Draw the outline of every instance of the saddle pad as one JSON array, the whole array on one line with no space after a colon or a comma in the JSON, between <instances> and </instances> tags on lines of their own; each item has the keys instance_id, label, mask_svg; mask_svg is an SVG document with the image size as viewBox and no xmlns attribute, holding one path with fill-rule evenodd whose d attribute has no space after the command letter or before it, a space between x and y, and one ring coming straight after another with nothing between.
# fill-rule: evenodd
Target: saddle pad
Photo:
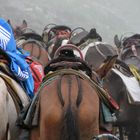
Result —
<instances>
[{"instance_id":1,"label":"saddle pad","mask_svg":"<svg viewBox=\"0 0 140 140\"><path fill-rule=\"evenodd\" d=\"M4 79L4 81L8 83L14 92L20 99L22 103L23 107L24 107L29 103L29 99L27 95L19 84L14 80L5 74L1 72L0 73L0 77Z\"/></svg>"},{"instance_id":2,"label":"saddle pad","mask_svg":"<svg viewBox=\"0 0 140 140\"><path fill-rule=\"evenodd\" d=\"M83 48L80 48L81 51L84 59L85 61L86 54L88 50L90 47L94 47L96 45L101 44L101 42L94 42L90 43L85 44L87 43L85 43ZM79 57L79 53L76 51L74 51L74 54Z\"/></svg>"},{"instance_id":3,"label":"saddle pad","mask_svg":"<svg viewBox=\"0 0 140 140\"><path fill-rule=\"evenodd\" d=\"M129 103L134 104L140 104L140 87L139 83L136 79L135 77L127 77L127 76L123 74L119 71L115 69L111 69L119 76L120 76L125 85L128 92L128 97Z\"/></svg>"}]
</instances>

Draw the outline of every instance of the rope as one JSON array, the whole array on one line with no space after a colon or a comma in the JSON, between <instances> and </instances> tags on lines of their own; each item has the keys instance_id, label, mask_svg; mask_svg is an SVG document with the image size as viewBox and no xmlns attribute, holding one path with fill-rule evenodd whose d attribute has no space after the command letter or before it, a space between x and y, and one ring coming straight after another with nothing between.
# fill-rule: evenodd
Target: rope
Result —
<instances>
[{"instance_id":1,"label":"rope","mask_svg":"<svg viewBox=\"0 0 140 140\"><path fill-rule=\"evenodd\" d=\"M85 74L79 71L71 69L64 69L60 70L56 70L56 71L52 73L48 73L44 78L42 84L43 87L46 83L47 82L48 84L48 80L51 79L53 78L51 77L55 77L62 74L67 75L73 74L82 78L83 79L88 81L93 88L97 91L98 95L102 102L103 101L110 109L114 110L112 108L112 106L110 102L110 98L109 94L94 81L91 79Z\"/></svg>"}]
</instances>

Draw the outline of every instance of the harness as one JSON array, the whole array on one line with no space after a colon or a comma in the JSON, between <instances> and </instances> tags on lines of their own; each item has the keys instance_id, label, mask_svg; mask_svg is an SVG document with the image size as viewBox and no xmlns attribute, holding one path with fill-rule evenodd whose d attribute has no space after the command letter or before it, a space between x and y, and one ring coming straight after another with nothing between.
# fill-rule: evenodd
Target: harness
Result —
<instances>
[{"instance_id":1,"label":"harness","mask_svg":"<svg viewBox=\"0 0 140 140\"><path fill-rule=\"evenodd\" d=\"M73 69L60 69L62 70L58 70L52 73L47 74L44 78L41 87L45 86L46 82L48 83L47 80L58 75L69 75L73 74L80 77L81 78L89 82L92 87L96 89L97 92L99 97L101 100L102 101L110 108L112 108L112 105L110 103L109 97L110 98L108 93L102 88L94 81L87 76L86 74L82 73L80 72L82 71L78 71Z\"/></svg>"}]
</instances>

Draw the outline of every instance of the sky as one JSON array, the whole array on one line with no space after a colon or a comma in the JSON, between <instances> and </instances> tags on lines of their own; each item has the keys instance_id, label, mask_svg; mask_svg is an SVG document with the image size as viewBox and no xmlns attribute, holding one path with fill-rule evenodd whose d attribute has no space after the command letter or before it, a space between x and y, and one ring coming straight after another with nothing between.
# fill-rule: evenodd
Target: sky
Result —
<instances>
[{"instance_id":1,"label":"sky","mask_svg":"<svg viewBox=\"0 0 140 140\"><path fill-rule=\"evenodd\" d=\"M122 34L125 34L129 32L136 33L140 33L140 20L139 16L140 10L139 6L140 4L140 0L0 0L0 17L4 18L5 20L10 19L13 25L17 25L21 24L24 18L27 22L29 27L33 28L33 29L41 34L43 29L46 25L50 23L54 23L58 25L66 25L71 27L72 29L80 26L84 27L88 31L92 28L96 28L97 31L102 37L105 42L113 43L113 39L115 34L118 34L119 38Z\"/></svg>"}]
</instances>

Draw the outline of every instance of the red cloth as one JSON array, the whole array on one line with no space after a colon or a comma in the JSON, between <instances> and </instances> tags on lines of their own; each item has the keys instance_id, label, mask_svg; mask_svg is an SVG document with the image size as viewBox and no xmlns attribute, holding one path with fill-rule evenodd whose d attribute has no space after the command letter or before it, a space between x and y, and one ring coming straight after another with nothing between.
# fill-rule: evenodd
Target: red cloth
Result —
<instances>
[{"instance_id":1,"label":"red cloth","mask_svg":"<svg viewBox=\"0 0 140 140\"><path fill-rule=\"evenodd\" d=\"M27 62L30 66L30 67L34 81L34 93L36 93L41 83L44 76L44 72L43 67L39 62L35 61L30 57L27 57L26 62L27 60Z\"/></svg>"}]
</instances>

